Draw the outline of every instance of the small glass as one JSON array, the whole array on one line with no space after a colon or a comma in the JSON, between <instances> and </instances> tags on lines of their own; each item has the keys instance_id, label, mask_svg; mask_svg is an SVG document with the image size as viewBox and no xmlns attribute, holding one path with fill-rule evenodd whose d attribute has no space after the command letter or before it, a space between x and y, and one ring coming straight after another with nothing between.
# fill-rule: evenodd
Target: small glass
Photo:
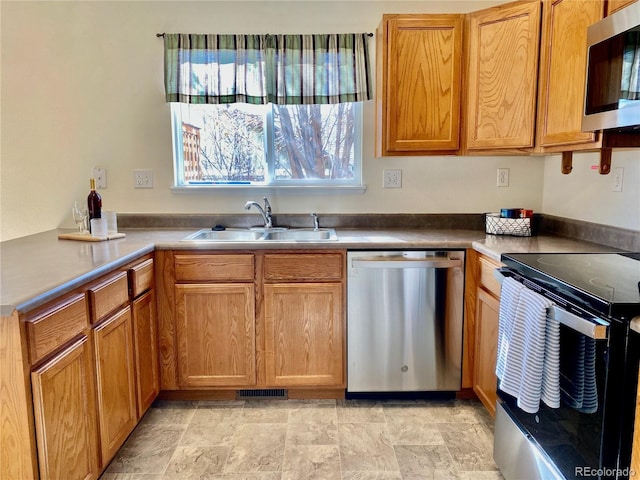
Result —
<instances>
[{"instance_id":1,"label":"small glass","mask_svg":"<svg viewBox=\"0 0 640 480\"><path fill-rule=\"evenodd\" d=\"M79 205L77 201L74 201L74 205L72 209L72 213L73 219L75 223L79 230L79 233L84 234L88 233L86 229L86 219L88 215L87 211Z\"/></svg>"}]
</instances>

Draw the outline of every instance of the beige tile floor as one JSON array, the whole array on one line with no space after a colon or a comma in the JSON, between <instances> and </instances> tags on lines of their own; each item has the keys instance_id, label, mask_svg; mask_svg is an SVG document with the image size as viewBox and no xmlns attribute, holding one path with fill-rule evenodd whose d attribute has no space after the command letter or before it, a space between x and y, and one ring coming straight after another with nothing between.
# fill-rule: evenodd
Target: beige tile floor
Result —
<instances>
[{"instance_id":1,"label":"beige tile floor","mask_svg":"<svg viewBox=\"0 0 640 480\"><path fill-rule=\"evenodd\" d=\"M339 400L250 400L242 401L156 402L123 446L102 476L102 480L169 480L173 479L246 480L344 480L502 479L492 459L493 421L479 402L471 400L387 401Z\"/></svg>"}]
</instances>

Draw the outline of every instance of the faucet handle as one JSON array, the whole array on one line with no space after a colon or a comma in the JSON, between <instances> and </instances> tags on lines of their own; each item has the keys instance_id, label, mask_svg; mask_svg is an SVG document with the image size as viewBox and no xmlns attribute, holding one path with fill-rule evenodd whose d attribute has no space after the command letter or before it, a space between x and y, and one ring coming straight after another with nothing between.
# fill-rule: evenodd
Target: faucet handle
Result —
<instances>
[{"instance_id":1,"label":"faucet handle","mask_svg":"<svg viewBox=\"0 0 640 480\"><path fill-rule=\"evenodd\" d=\"M319 228L319 222L318 215L314 212L313 212L309 214L311 215L309 216L313 217L314 225L314 230L318 230Z\"/></svg>"},{"instance_id":2,"label":"faucet handle","mask_svg":"<svg viewBox=\"0 0 640 480\"><path fill-rule=\"evenodd\" d=\"M266 212L269 214L272 212L272 209L270 204L266 196L264 198L263 196L265 211Z\"/></svg>"}]
</instances>

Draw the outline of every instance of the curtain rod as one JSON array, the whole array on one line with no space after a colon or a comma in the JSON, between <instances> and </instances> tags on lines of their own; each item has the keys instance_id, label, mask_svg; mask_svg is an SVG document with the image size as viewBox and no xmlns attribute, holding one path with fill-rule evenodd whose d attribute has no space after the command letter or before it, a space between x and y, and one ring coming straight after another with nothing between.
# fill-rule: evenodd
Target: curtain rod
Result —
<instances>
[{"instance_id":1,"label":"curtain rod","mask_svg":"<svg viewBox=\"0 0 640 480\"><path fill-rule=\"evenodd\" d=\"M156 36L158 38L164 37L165 35L165 33L157 33ZM367 33L368 38L369 37L373 37L375 35L372 33Z\"/></svg>"}]
</instances>

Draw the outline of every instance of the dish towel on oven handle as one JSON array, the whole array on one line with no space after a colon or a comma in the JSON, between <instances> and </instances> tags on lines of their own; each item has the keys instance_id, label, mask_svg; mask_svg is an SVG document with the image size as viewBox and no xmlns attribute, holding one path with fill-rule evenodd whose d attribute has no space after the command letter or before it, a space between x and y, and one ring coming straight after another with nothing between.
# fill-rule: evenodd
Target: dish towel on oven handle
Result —
<instances>
[{"instance_id":1,"label":"dish towel on oven handle","mask_svg":"<svg viewBox=\"0 0 640 480\"><path fill-rule=\"evenodd\" d=\"M544 401L549 407L556 408L560 406L559 364L560 336L560 327L558 321L547 318L547 310L554 303L509 277L503 280L501 291L496 369L496 375L500 380L499 389L515 397L519 408L528 413L537 413L540 401Z\"/></svg>"},{"instance_id":2,"label":"dish towel on oven handle","mask_svg":"<svg viewBox=\"0 0 640 480\"><path fill-rule=\"evenodd\" d=\"M564 403L578 411L589 414L594 413L598 410L598 399L595 368L596 360L596 341L576 331L566 329L562 332L563 338L563 346L560 358L560 378L561 398Z\"/></svg>"}]
</instances>

